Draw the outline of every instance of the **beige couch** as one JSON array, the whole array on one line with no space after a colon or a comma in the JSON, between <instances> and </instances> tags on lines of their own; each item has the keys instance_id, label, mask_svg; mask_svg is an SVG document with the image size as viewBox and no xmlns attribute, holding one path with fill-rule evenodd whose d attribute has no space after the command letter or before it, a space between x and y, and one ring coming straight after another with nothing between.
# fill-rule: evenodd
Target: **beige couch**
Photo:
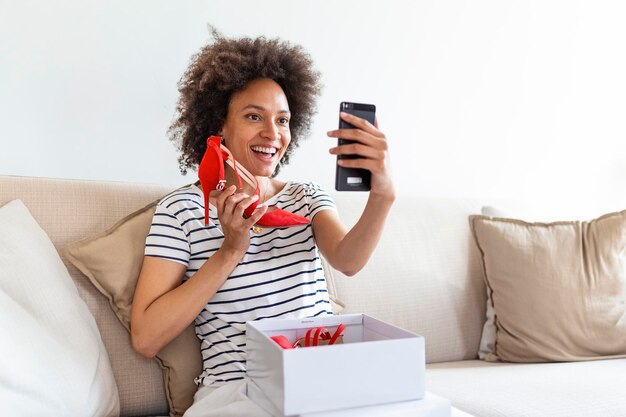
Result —
<instances>
[{"instance_id":1,"label":"beige couch","mask_svg":"<svg viewBox=\"0 0 626 417\"><path fill-rule=\"evenodd\" d=\"M486 291L483 281L479 255L468 226L468 215L479 213L483 202L467 200L447 200L400 197L394 207L379 246L366 268L354 278L347 278L334 271L327 271L331 293L345 306L343 313L363 312L425 336L427 349L427 390L450 399L455 407L477 416L626 416L626 359L570 363L532 364L488 363L476 359L485 316ZM22 199L58 249L70 243L105 230L120 219L172 190L169 186L140 184L0 176L0 206L16 198ZM132 350L128 333L112 312L108 302L74 266L66 263L82 297L93 313L109 355L119 391L122 416L168 415L161 369L154 360L142 358ZM363 194L335 194L341 216L347 225L355 222L365 200Z\"/></svg>"}]
</instances>

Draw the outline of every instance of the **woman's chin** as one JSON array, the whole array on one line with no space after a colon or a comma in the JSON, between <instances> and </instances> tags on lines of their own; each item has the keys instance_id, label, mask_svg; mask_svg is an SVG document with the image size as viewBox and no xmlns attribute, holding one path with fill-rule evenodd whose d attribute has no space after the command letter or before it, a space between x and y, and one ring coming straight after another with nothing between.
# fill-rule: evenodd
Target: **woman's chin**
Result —
<instances>
[{"instance_id":1,"label":"woman's chin","mask_svg":"<svg viewBox=\"0 0 626 417\"><path fill-rule=\"evenodd\" d=\"M275 168L273 169L266 169L257 171L258 173L254 174L258 177L271 177L273 174L275 170Z\"/></svg>"},{"instance_id":2,"label":"woman's chin","mask_svg":"<svg viewBox=\"0 0 626 417\"><path fill-rule=\"evenodd\" d=\"M277 163L272 163L274 164L269 164L261 166L254 166L254 169L250 171L254 175L260 177L271 177L275 171L276 169Z\"/></svg>"}]
</instances>

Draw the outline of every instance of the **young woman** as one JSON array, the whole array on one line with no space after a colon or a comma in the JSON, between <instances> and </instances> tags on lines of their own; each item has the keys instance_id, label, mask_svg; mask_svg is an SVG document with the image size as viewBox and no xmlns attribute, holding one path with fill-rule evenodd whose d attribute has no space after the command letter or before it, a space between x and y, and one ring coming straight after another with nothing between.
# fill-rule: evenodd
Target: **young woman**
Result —
<instances>
[{"instance_id":1,"label":"young woman","mask_svg":"<svg viewBox=\"0 0 626 417\"><path fill-rule=\"evenodd\" d=\"M195 379L199 389L186 416L266 416L265 412L248 399L246 392L246 350L245 321L269 318L301 318L332 314L319 254L336 269L351 277L366 264L378 241L395 195L389 171L386 137L376 126L354 116L342 114L342 118L358 129L328 131L328 137L352 139L358 143L330 148L330 154L359 154L362 158L339 161L343 166L368 169L372 173L371 192L360 219L348 232L339 220L333 201L320 186L312 182L282 182L275 178L280 166L288 163L293 151L308 133L319 90L319 74L313 70L311 60L301 47L274 39L257 38L228 39L214 33L214 41L196 54L179 84L178 116L171 128L172 139L179 145L181 171L198 168L207 149L207 138L215 134L229 150L234 160L254 177L258 190L244 181L239 189L240 172L224 166L225 188L221 191L207 190L195 185L180 189L167 196L158 204L146 243L145 258L133 301L131 323L132 346L143 355L151 358L193 322L201 342L204 372ZM289 227L258 227L265 213L275 207L300 216L310 223ZM257 208L248 217L243 210L256 204ZM209 205L205 208L205 192Z\"/></svg>"}]
</instances>

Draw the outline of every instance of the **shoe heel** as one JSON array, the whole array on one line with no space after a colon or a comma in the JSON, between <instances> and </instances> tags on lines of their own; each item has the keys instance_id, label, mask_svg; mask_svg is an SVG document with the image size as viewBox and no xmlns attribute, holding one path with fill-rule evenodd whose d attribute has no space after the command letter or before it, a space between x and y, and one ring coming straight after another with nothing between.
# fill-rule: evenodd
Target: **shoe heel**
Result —
<instances>
[{"instance_id":1,"label":"shoe heel","mask_svg":"<svg viewBox=\"0 0 626 417\"><path fill-rule=\"evenodd\" d=\"M207 225L208 225L209 219L209 194L203 190L204 198L204 209L205 207L204 216L204 224Z\"/></svg>"},{"instance_id":2,"label":"shoe heel","mask_svg":"<svg viewBox=\"0 0 626 417\"><path fill-rule=\"evenodd\" d=\"M212 136L207 139L207 147L198 169L198 175L204 196L205 210L205 225L207 225L209 221L209 193L213 190L218 189L218 185L223 187L224 177L224 164L221 152L219 146L221 139L215 136Z\"/></svg>"}]
</instances>

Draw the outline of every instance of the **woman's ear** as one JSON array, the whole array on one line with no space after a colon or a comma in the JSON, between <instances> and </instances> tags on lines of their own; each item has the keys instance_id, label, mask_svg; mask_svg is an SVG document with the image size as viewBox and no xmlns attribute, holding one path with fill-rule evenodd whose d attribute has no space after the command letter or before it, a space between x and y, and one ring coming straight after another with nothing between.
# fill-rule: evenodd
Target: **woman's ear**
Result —
<instances>
[{"instance_id":1,"label":"woman's ear","mask_svg":"<svg viewBox=\"0 0 626 417\"><path fill-rule=\"evenodd\" d=\"M222 139L222 144L224 144L224 126L221 126L223 127L219 129L217 133L217 136L220 136Z\"/></svg>"}]
</instances>

